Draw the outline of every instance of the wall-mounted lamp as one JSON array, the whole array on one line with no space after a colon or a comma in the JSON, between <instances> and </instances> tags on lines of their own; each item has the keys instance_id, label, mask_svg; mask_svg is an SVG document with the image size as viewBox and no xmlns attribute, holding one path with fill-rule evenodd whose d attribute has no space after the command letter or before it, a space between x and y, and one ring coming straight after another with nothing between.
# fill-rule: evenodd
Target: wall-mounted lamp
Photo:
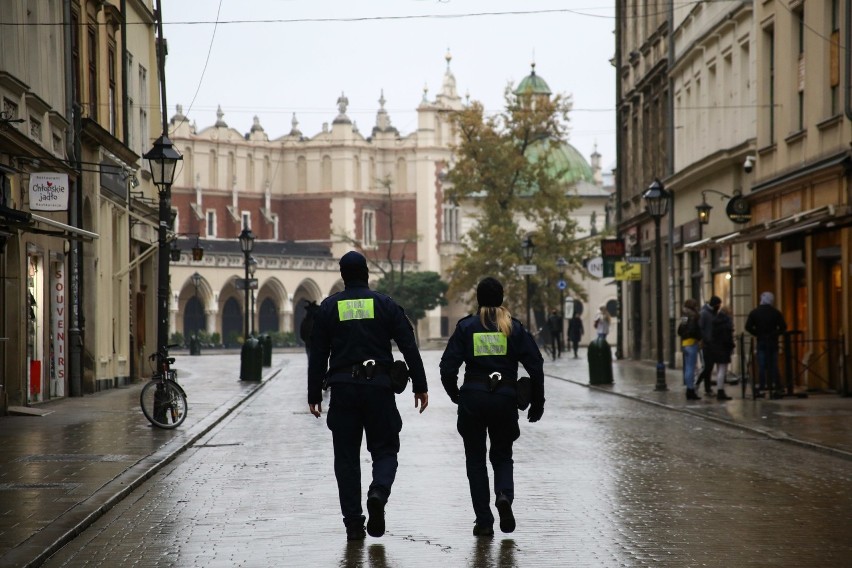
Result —
<instances>
[{"instance_id":1,"label":"wall-mounted lamp","mask_svg":"<svg viewBox=\"0 0 852 568\"><path fill-rule=\"evenodd\" d=\"M698 211L698 219L700 224L705 225L709 223L710 213L713 207L706 202L706 193L714 193L720 195L722 199L731 199L732 197L722 192L712 189L702 190L702 203L696 206L696 210Z\"/></svg>"}]
</instances>

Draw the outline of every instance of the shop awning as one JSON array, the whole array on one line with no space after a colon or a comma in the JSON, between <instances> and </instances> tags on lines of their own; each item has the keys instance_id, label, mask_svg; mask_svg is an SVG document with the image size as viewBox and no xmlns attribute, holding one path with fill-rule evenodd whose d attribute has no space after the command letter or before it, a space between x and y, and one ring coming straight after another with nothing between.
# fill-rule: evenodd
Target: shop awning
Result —
<instances>
[{"instance_id":1,"label":"shop awning","mask_svg":"<svg viewBox=\"0 0 852 568\"><path fill-rule=\"evenodd\" d=\"M99 235L96 233L88 231L65 224L36 214L32 214L32 219L37 222L40 223L57 228L67 233L68 234L62 235L69 239L78 238L86 240L90 240L99 239Z\"/></svg>"},{"instance_id":2,"label":"shop awning","mask_svg":"<svg viewBox=\"0 0 852 568\"><path fill-rule=\"evenodd\" d=\"M852 224L852 213L849 206L843 205L828 205L802 212L783 218L771 221L742 230L728 242L736 243L760 240L776 240L795 235L803 235L838 228Z\"/></svg>"},{"instance_id":3,"label":"shop awning","mask_svg":"<svg viewBox=\"0 0 852 568\"><path fill-rule=\"evenodd\" d=\"M8 208L0 205L0 225L11 230L18 230L26 232L56 236L69 239L76 239L89 240L99 239L99 234L68 225L43 216L28 212ZM50 228L44 228L39 225L44 225Z\"/></svg>"}]
</instances>

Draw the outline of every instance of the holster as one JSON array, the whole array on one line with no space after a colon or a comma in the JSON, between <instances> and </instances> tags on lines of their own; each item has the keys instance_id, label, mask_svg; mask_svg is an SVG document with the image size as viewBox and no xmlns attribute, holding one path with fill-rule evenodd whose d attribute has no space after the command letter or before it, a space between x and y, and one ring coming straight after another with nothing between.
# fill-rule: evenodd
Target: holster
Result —
<instances>
[{"instance_id":1,"label":"holster","mask_svg":"<svg viewBox=\"0 0 852 568\"><path fill-rule=\"evenodd\" d=\"M526 377L519 377L516 383L516 389L517 405L519 410L524 410L529 406L531 397L531 378L524 376Z\"/></svg>"},{"instance_id":2,"label":"holster","mask_svg":"<svg viewBox=\"0 0 852 568\"><path fill-rule=\"evenodd\" d=\"M405 362L406 361L396 360L392 365L389 373L392 389L396 394L400 394L404 391L409 380L409 375L407 366Z\"/></svg>"}]
</instances>

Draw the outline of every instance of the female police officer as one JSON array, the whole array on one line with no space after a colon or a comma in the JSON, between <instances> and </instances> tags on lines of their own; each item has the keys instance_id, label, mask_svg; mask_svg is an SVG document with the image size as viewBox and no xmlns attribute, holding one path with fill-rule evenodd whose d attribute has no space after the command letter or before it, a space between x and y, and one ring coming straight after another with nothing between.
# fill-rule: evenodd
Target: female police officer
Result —
<instances>
[{"instance_id":1,"label":"female police officer","mask_svg":"<svg viewBox=\"0 0 852 568\"><path fill-rule=\"evenodd\" d=\"M476 517L473 534L477 536L492 536L494 517L490 509L489 482L486 461L486 433L491 439L490 459L494 474L495 505L499 513L501 530L506 533L514 531L516 525L512 510L514 496L512 444L520 435L518 424L518 402L516 394L518 363L523 364L531 379L529 421L536 422L542 417L544 405L543 358L533 338L503 305L503 287L496 279L487 276L477 285L478 312L459 321L440 362L440 371L442 383L449 396L458 406L457 428L463 439L466 459L466 466L473 506ZM459 390L458 371L463 362L465 366L464 382Z\"/></svg>"},{"instance_id":2,"label":"female police officer","mask_svg":"<svg viewBox=\"0 0 852 568\"><path fill-rule=\"evenodd\" d=\"M324 299L316 313L311 338L308 373L308 400L310 412L319 419L322 411L322 386L324 381L332 390L327 422L333 438L335 475L337 480L340 504L348 540L364 540L364 518L361 505L360 456L362 433L366 433L367 448L372 458L372 479L367 498L368 520L366 530L372 537L381 537L385 531L384 511L398 467L397 455L400 448L399 434L402 423L391 388L390 371L394 361L390 343L393 339L408 365L413 386L415 408L419 403L421 414L428 404L428 391L424 368L411 324L400 306L389 297L368 289L368 266L364 256L351 250L339 262L345 290Z\"/></svg>"}]
</instances>

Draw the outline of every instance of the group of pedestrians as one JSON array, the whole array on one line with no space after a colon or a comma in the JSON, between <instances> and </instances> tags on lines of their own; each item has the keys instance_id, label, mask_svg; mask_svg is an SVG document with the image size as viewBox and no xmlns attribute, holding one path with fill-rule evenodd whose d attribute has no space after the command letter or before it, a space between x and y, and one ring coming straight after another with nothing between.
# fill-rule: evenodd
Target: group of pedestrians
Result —
<instances>
[{"instance_id":1,"label":"group of pedestrians","mask_svg":"<svg viewBox=\"0 0 852 568\"><path fill-rule=\"evenodd\" d=\"M684 302L680 323L677 329L683 355L683 374L687 400L700 400L697 391L703 382L705 395L714 396L712 382L715 374L716 389L715 396L718 401L731 400L725 391L725 381L735 348L733 319L729 306L722 306L722 300L714 294L699 311L697 300L689 298ZM745 326L746 330L756 338L759 384L754 396L761 396L769 384L773 396L779 396L780 382L778 370L778 338L786 329L783 314L773 306L774 296L771 292L763 292L760 298L760 305L749 313ZM703 361L703 367L696 380L699 352Z\"/></svg>"},{"instance_id":2,"label":"group of pedestrians","mask_svg":"<svg viewBox=\"0 0 852 568\"><path fill-rule=\"evenodd\" d=\"M397 472L402 422L394 395L403 392L410 376L415 406L422 413L430 402L425 372L411 323L400 306L389 297L368 288L369 270L364 256L352 250L340 259L340 272L346 289L324 299L314 313L308 364L308 408L317 419L322 415L323 389L331 389L327 423L332 435L339 502L348 541L363 540L366 536L379 537L385 533L385 510ZM496 279L487 277L476 286L477 312L458 321L440 362L441 382L452 402L458 405L456 426L462 440L473 511L475 515L473 534L479 537L493 536L494 517L490 507L492 493L502 533L512 533L517 525L512 510L514 495L512 447L520 435L518 411L528 408L528 422L538 422L545 411L543 357L533 337L503 305L503 287ZM372 458L372 479L365 499L368 518L364 516L361 499L360 450L363 435ZM390 341L395 342L405 361L394 361ZM493 492L490 488L486 457L491 463L494 478ZM529 377L518 377L518 364L522 364ZM462 364L465 368L461 386L457 379Z\"/></svg>"}]
</instances>

